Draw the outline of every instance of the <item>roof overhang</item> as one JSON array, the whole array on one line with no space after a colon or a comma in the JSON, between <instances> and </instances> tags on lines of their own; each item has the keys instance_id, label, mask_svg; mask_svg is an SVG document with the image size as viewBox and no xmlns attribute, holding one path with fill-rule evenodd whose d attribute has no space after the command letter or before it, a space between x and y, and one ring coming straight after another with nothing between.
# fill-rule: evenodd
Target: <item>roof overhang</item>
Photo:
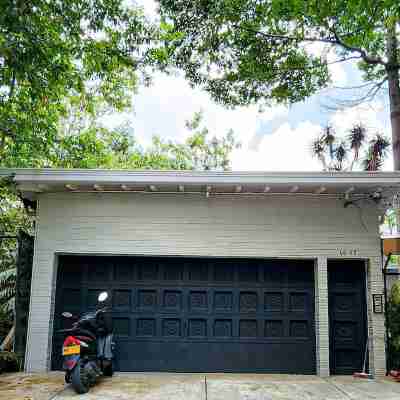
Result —
<instances>
[{"instance_id":1,"label":"roof overhang","mask_svg":"<svg viewBox=\"0 0 400 400\"><path fill-rule=\"evenodd\" d=\"M373 195L377 193L387 196L392 196L400 190L400 172L226 172L204 171L169 171L135 170L65 169L0 169L0 177L13 175L19 190L25 197L34 199L38 193L49 192L124 192L157 193L193 193L211 195L279 195L358 196Z\"/></svg>"}]
</instances>

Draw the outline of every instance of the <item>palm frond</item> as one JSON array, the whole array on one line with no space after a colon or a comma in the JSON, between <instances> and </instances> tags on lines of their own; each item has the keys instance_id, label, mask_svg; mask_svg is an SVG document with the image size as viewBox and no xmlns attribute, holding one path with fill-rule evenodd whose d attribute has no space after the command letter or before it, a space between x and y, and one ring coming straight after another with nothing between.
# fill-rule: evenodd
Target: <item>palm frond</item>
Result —
<instances>
[{"instance_id":1,"label":"palm frond","mask_svg":"<svg viewBox=\"0 0 400 400\"><path fill-rule=\"evenodd\" d=\"M367 137L367 131L365 127L361 124L357 124L353 126L353 127L350 131L350 133L347 138L349 142L350 149L353 150L354 155L353 158L350 168L350 170L352 170L354 166L355 162L359 161L359 156L360 150L363 145L364 144Z\"/></svg>"},{"instance_id":2,"label":"palm frond","mask_svg":"<svg viewBox=\"0 0 400 400\"><path fill-rule=\"evenodd\" d=\"M313 156L318 158L322 164L324 170L327 170L328 168L325 157L326 147L325 143L323 142L322 137L319 137L312 142L311 147L311 152Z\"/></svg>"},{"instance_id":3,"label":"palm frond","mask_svg":"<svg viewBox=\"0 0 400 400\"><path fill-rule=\"evenodd\" d=\"M358 124L353 126L348 137L349 144L351 149L355 150L359 150L364 143L366 139L367 135L367 131L365 127L361 124Z\"/></svg>"},{"instance_id":4,"label":"palm frond","mask_svg":"<svg viewBox=\"0 0 400 400\"><path fill-rule=\"evenodd\" d=\"M382 135L380 134L376 134L376 135L370 142L371 149L377 158L378 157L382 158L386 156L389 148L390 146L390 141Z\"/></svg>"},{"instance_id":5,"label":"palm frond","mask_svg":"<svg viewBox=\"0 0 400 400\"><path fill-rule=\"evenodd\" d=\"M326 126L323 131L321 139L324 144L329 148L329 151L331 159L334 159L334 144L336 140L336 136L333 127L329 126Z\"/></svg>"},{"instance_id":6,"label":"palm frond","mask_svg":"<svg viewBox=\"0 0 400 400\"><path fill-rule=\"evenodd\" d=\"M326 147L321 138L317 138L312 142L311 149L313 155L319 157L325 151Z\"/></svg>"},{"instance_id":7,"label":"palm frond","mask_svg":"<svg viewBox=\"0 0 400 400\"><path fill-rule=\"evenodd\" d=\"M364 170L371 171L377 171L381 169L390 147L390 141L381 134L376 134L375 137L370 140L368 149L366 155L365 159L363 161L363 166Z\"/></svg>"},{"instance_id":8,"label":"palm frond","mask_svg":"<svg viewBox=\"0 0 400 400\"><path fill-rule=\"evenodd\" d=\"M335 152L335 157L337 161L341 164L345 161L347 157L348 149L345 142L343 141L336 147Z\"/></svg>"}]
</instances>

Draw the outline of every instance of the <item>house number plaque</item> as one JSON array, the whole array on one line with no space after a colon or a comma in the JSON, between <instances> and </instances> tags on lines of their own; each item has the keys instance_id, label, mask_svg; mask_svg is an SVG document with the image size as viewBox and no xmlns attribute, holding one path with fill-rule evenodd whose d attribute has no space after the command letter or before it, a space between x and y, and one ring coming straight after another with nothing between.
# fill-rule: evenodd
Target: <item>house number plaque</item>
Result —
<instances>
[{"instance_id":1,"label":"house number plaque","mask_svg":"<svg viewBox=\"0 0 400 400\"><path fill-rule=\"evenodd\" d=\"M358 249L353 248L347 249L349 248L339 248L338 251L339 255L343 257L348 256L358 256L359 254L359 253Z\"/></svg>"},{"instance_id":2,"label":"house number plaque","mask_svg":"<svg viewBox=\"0 0 400 400\"><path fill-rule=\"evenodd\" d=\"M373 312L375 313L382 314L383 312L383 295L381 294L373 294Z\"/></svg>"}]
</instances>

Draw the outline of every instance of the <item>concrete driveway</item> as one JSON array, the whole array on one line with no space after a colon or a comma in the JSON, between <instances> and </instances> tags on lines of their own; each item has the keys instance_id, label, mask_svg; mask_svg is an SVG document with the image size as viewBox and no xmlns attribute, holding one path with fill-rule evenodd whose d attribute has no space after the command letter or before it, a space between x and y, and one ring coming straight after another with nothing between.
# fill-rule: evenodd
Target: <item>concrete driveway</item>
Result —
<instances>
[{"instance_id":1,"label":"concrete driveway","mask_svg":"<svg viewBox=\"0 0 400 400\"><path fill-rule=\"evenodd\" d=\"M85 395L78 396L68 385L64 385L62 373L50 373L48 374L8 374L0 376L0 400L64 400L71 399L94 400L125 400L129 399L152 400L328 400L400 400L400 384L387 379L373 381L357 379L350 377L339 377L324 379L311 376L278 375L224 374L184 374L120 373L111 378L103 379Z\"/></svg>"}]
</instances>

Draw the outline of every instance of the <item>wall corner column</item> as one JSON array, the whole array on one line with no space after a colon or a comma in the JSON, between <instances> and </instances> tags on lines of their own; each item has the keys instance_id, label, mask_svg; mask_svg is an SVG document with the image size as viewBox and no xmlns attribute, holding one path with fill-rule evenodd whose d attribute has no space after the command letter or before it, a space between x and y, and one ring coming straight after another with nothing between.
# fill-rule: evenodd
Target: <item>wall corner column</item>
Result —
<instances>
[{"instance_id":1,"label":"wall corner column","mask_svg":"<svg viewBox=\"0 0 400 400\"><path fill-rule=\"evenodd\" d=\"M36 372L44 373L50 369L51 353L52 329L52 312L54 299L55 283L55 270L54 266L55 262L55 258L53 254L44 252L40 254L36 251L34 257L32 274L31 293L30 307L28 323L27 342L24 371L29 373Z\"/></svg>"},{"instance_id":2,"label":"wall corner column","mask_svg":"<svg viewBox=\"0 0 400 400\"><path fill-rule=\"evenodd\" d=\"M318 257L315 266L315 308L316 340L316 359L317 375L321 377L326 377L330 375L329 360L329 323L328 300L328 282L327 261L327 257Z\"/></svg>"},{"instance_id":3,"label":"wall corner column","mask_svg":"<svg viewBox=\"0 0 400 400\"><path fill-rule=\"evenodd\" d=\"M367 273L367 293L368 315L369 354L369 369L373 376L378 378L385 376L386 370L385 337L385 327L384 314L377 313L373 313L372 294L383 294L383 278L381 262L380 258L370 258Z\"/></svg>"}]
</instances>

